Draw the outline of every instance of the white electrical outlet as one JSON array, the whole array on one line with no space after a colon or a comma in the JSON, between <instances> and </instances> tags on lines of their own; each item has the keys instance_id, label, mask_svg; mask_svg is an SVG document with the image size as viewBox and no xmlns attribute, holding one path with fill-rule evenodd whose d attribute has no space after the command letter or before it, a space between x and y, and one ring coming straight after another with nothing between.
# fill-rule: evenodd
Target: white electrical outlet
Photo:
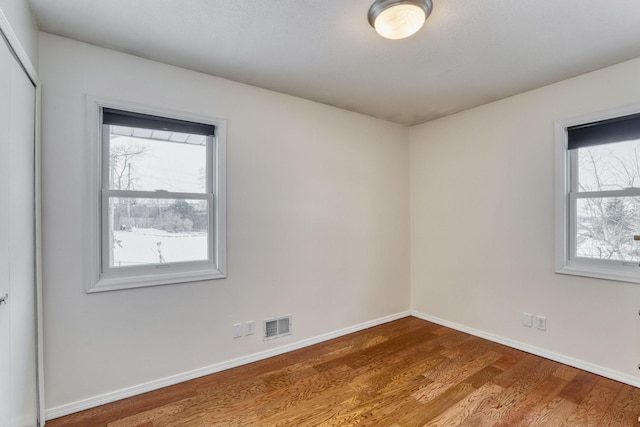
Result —
<instances>
[{"instance_id":1,"label":"white electrical outlet","mask_svg":"<svg viewBox=\"0 0 640 427\"><path fill-rule=\"evenodd\" d=\"M247 321L245 325L245 335L253 335L255 331L255 326L254 321Z\"/></svg>"},{"instance_id":2,"label":"white electrical outlet","mask_svg":"<svg viewBox=\"0 0 640 427\"><path fill-rule=\"evenodd\" d=\"M522 322L523 326L531 328L533 327L533 315L529 313L523 313Z\"/></svg>"},{"instance_id":3,"label":"white electrical outlet","mask_svg":"<svg viewBox=\"0 0 640 427\"><path fill-rule=\"evenodd\" d=\"M546 317L540 316L536 316L536 327L537 329L542 331L546 331L547 325L547 321Z\"/></svg>"},{"instance_id":4,"label":"white electrical outlet","mask_svg":"<svg viewBox=\"0 0 640 427\"><path fill-rule=\"evenodd\" d=\"M237 323L233 325L233 338L238 338L242 337L242 331L243 327L242 323Z\"/></svg>"}]
</instances>

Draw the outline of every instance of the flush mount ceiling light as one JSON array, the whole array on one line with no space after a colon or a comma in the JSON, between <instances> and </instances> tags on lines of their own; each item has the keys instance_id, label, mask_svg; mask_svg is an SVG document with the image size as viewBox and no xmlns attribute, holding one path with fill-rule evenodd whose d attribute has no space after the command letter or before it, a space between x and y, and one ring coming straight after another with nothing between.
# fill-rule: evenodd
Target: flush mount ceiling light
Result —
<instances>
[{"instance_id":1,"label":"flush mount ceiling light","mask_svg":"<svg viewBox=\"0 0 640 427\"><path fill-rule=\"evenodd\" d=\"M389 39L402 39L410 36L417 32L423 25L432 10L432 0L376 0L369 9L368 14L368 18L369 22L376 32L382 36Z\"/></svg>"}]
</instances>

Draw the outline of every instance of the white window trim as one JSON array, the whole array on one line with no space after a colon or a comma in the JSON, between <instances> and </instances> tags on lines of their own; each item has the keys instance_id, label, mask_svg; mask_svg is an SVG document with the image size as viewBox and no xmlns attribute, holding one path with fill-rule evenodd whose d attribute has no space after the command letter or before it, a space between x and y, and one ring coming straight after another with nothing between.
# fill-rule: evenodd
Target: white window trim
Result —
<instances>
[{"instance_id":1,"label":"white window trim","mask_svg":"<svg viewBox=\"0 0 640 427\"><path fill-rule=\"evenodd\" d=\"M572 245L570 229L574 226L570 208L575 201L570 199L570 182L576 179L570 180L568 175L569 171L576 172L576 167L571 168L571 156L568 150L567 128L578 125L640 113L640 104L635 104L624 107L588 114L577 117L555 121L555 273L635 283L640 283L640 266L623 265L621 261L614 261L590 259L571 259Z\"/></svg>"},{"instance_id":2,"label":"white window trim","mask_svg":"<svg viewBox=\"0 0 640 427\"><path fill-rule=\"evenodd\" d=\"M85 287L87 293L117 290L225 278L227 274L226 267L226 120L222 119L103 98L87 95L86 100L87 145L86 156L86 175L87 179L85 224L83 228L86 236L85 261L86 272ZM101 146L102 128L101 111L102 107L214 125L216 129L216 135L214 139L213 189L214 199L212 210L214 216L213 241L213 267L208 263L195 263L175 264L170 271L160 273L152 272L147 274L123 277L102 277L101 270L101 189L102 157Z\"/></svg>"}]
</instances>

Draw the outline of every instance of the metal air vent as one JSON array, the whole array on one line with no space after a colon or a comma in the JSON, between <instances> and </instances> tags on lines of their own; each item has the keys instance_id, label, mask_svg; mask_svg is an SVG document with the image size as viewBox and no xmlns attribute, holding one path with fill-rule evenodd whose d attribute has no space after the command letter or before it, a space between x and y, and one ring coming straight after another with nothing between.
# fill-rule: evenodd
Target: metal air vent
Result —
<instances>
[{"instance_id":1,"label":"metal air vent","mask_svg":"<svg viewBox=\"0 0 640 427\"><path fill-rule=\"evenodd\" d=\"M264 340L268 340L272 339L277 338L291 334L291 315L284 317L266 320L264 322Z\"/></svg>"}]
</instances>

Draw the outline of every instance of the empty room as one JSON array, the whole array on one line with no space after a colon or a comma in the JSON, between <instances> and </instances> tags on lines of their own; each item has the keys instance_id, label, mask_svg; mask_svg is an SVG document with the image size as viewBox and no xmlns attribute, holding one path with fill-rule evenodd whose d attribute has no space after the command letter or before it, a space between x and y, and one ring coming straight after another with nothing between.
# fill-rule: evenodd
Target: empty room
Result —
<instances>
[{"instance_id":1,"label":"empty room","mask_svg":"<svg viewBox=\"0 0 640 427\"><path fill-rule=\"evenodd\" d=\"M321 426L640 426L640 2L576 0L526 2L501 0L0 0L0 346L0 427Z\"/></svg>"}]
</instances>

